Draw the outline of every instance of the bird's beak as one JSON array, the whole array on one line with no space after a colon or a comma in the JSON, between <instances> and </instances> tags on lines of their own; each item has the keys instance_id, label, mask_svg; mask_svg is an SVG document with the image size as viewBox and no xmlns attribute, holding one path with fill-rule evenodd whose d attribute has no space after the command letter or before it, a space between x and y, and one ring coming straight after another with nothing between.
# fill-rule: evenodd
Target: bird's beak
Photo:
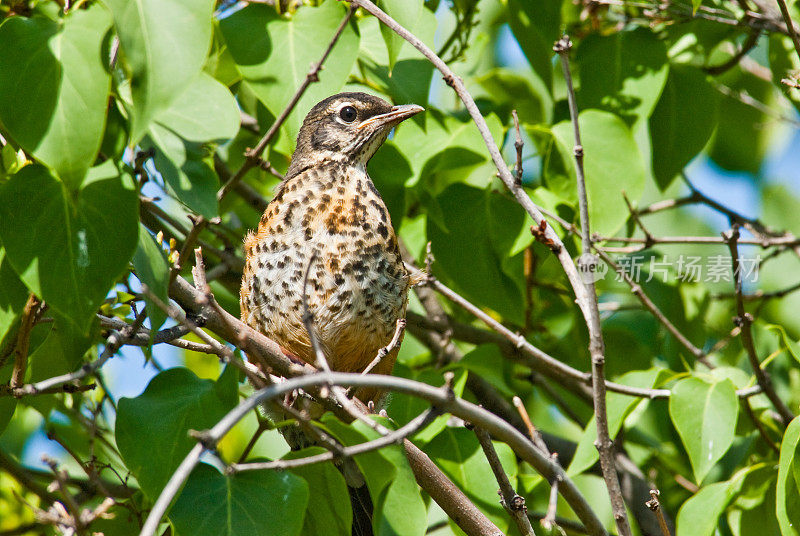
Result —
<instances>
[{"instance_id":1,"label":"bird's beak","mask_svg":"<svg viewBox=\"0 0 800 536\"><path fill-rule=\"evenodd\" d=\"M400 105L392 107L391 112L370 117L357 126L358 129L360 130L370 125L386 125L390 124L395 125L406 119L425 110L420 105L410 104L408 105Z\"/></svg>"}]
</instances>

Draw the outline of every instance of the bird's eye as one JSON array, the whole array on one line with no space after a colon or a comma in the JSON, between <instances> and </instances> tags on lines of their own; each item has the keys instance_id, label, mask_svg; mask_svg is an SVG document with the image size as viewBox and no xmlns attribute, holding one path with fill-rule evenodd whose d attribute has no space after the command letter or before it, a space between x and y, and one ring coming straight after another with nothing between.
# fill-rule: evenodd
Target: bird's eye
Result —
<instances>
[{"instance_id":1,"label":"bird's eye","mask_svg":"<svg viewBox=\"0 0 800 536\"><path fill-rule=\"evenodd\" d=\"M353 122L357 117L357 113L356 109L352 106L344 106L339 113L340 118L346 122L349 123Z\"/></svg>"}]
</instances>

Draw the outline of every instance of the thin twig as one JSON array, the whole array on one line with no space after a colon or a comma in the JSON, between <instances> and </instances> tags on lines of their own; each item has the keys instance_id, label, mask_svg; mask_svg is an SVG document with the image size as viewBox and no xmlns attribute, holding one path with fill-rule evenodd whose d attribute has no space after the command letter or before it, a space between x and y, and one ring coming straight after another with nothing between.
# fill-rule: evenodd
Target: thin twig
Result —
<instances>
[{"instance_id":1,"label":"thin twig","mask_svg":"<svg viewBox=\"0 0 800 536\"><path fill-rule=\"evenodd\" d=\"M743 399L740 401L746 413L764 441L771 449L779 455L780 453L780 448L772 439L763 424L758 417L753 411L752 407L748 399Z\"/></svg>"},{"instance_id":2,"label":"thin twig","mask_svg":"<svg viewBox=\"0 0 800 536\"><path fill-rule=\"evenodd\" d=\"M516 108L511 111L515 130L515 141L514 145L516 152L515 177L515 185L520 188L522 184L523 167L522 164L522 156L524 144L522 138Z\"/></svg>"},{"instance_id":3,"label":"thin twig","mask_svg":"<svg viewBox=\"0 0 800 536\"><path fill-rule=\"evenodd\" d=\"M499 492L501 499L501 503L517 526L520 532L524 536L535 536L535 533L528 517L524 498L516 493L508 478L503 468L488 432L481 428L475 427L474 431L486 458L500 487Z\"/></svg>"},{"instance_id":4,"label":"thin twig","mask_svg":"<svg viewBox=\"0 0 800 536\"><path fill-rule=\"evenodd\" d=\"M597 433L596 445L599 455L602 473L607 487L617 528L620 536L632 536L614 460L613 443L609 434L606 404L606 388L604 375L605 351L597 302L597 296L593 278L587 277L584 282L588 299L587 307L588 311L587 325L589 333L589 348L592 366L592 385ZM559 56L567 87L568 101L575 142L574 150L580 218L582 233L582 255L578 262L596 264L596 258L592 253L592 245L590 231L589 210L584 171L584 151L581 143L578 113L569 62L569 51L572 47L569 37L565 35L555 44L554 49ZM593 274L593 270L589 271L583 270L587 274Z\"/></svg>"},{"instance_id":5,"label":"thin twig","mask_svg":"<svg viewBox=\"0 0 800 536\"><path fill-rule=\"evenodd\" d=\"M695 359L709 366L706 353L694 344L675 326L649 297L644 291L643 287L638 283L619 265L603 250L595 248L598 254L628 285L633 293L650 312L670 333L682 346L688 350Z\"/></svg>"},{"instance_id":6,"label":"thin twig","mask_svg":"<svg viewBox=\"0 0 800 536\"><path fill-rule=\"evenodd\" d=\"M367 374L381 362L382 360L399 346L402 340L406 325L406 318L399 318L396 323L396 328L393 336L390 342L384 347L379 350L376 356L362 372L362 374Z\"/></svg>"},{"instance_id":7,"label":"thin twig","mask_svg":"<svg viewBox=\"0 0 800 536\"><path fill-rule=\"evenodd\" d=\"M520 397L514 396L512 399L512 403L517 410L525 425L532 441L544 454L551 455L540 433L533 424L527 411Z\"/></svg>"},{"instance_id":8,"label":"thin twig","mask_svg":"<svg viewBox=\"0 0 800 536\"><path fill-rule=\"evenodd\" d=\"M739 50L730 58L721 64L705 67L704 69L709 75L716 76L722 74L739 64L742 59L755 47L761 34L760 29L755 29L749 34Z\"/></svg>"},{"instance_id":9,"label":"thin twig","mask_svg":"<svg viewBox=\"0 0 800 536\"><path fill-rule=\"evenodd\" d=\"M22 317L14 349L14 365L10 385L12 389L19 389L24 383L27 369L29 345L30 341L30 333L35 323L36 316L41 302L33 293L30 293L23 310Z\"/></svg>"},{"instance_id":10,"label":"thin twig","mask_svg":"<svg viewBox=\"0 0 800 536\"><path fill-rule=\"evenodd\" d=\"M106 341L105 349L98 359L90 363L85 364L77 371L43 380L39 382L18 387L14 392L14 396L26 396L50 392L67 392L70 388L66 387L67 384L75 384L87 376L96 372L113 356L122 344L124 340L139 329L145 318L145 314L139 313L133 323L119 331L112 330Z\"/></svg>"},{"instance_id":11,"label":"thin twig","mask_svg":"<svg viewBox=\"0 0 800 536\"><path fill-rule=\"evenodd\" d=\"M795 28L786 4L784 0L777 0L782 16L787 28L789 36L790 36L799 60L800 58L800 38Z\"/></svg>"},{"instance_id":12,"label":"thin twig","mask_svg":"<svg viewBox=\"0 0 800 536\"><path fill-rule=\"evenodd\" d=\"M737 242L739 237L739 225L735 223L729 233L723 233L723 237L727 240L731 255L734 281L734 287L736 295L736 307L737 315L734 319L734 323L741 328L740 338L754 372L758 384L771 402L780 416L783 426L787 426L790 421L794 418L794 414L777 394L767 372L762 369L755 347L751 328L753 321L753 317L745 311L742 293L742 274Z\"/></svg>"},{"instance_id":13,"label":"thin twig","mask_svg":"<svg viewBox=\"0 0 800 536\"><path fill-rule=\"evenodd\" d=\"M348 458L385 447L394 444L402 443L403 439L413 435L424 428L440 414L436 408L432 407L410 421L405 425L378 438L361 444L345 447L336 452L330 451L315 455L301 458L284 460L284 459L266 462L239 463L230 465L228 469L232 473L255 470L264 470L269 469L282 470L320 463L326 461Z\"/></svg>"},{"instance_id":14,"label":"thin twig","mask_svg":"<svg viewBox=\"0 0 800 536\"><path fill-rule=\"evenodd\" d=\"M84 526L82 522L81 509L68 489L66 479L66 472L59 469L56 460L44 454L41 459L52 471L58 489L64 499L64 504L70 515L70 521L75 531L79 534L83 533Z\"/></svg>"},{"instance_id":15,"label":"thin twig","mask_svg":"<svg viewBox=\"0 0 800 536\"><path fill-rule=\"evenodd\" d=\"M436 279L428 278L426 284L483 322L491 329L499 334L502 338L493 336L492 332L486 332L473 327L451 322L454 337L476 344L492 342L500 345L506 355L518 359L527 366L547 376L565 383L568 388L577 384L590 385L592 375L580 371L564 363L560 360L548 354L532 344L523 337L513 332L484 311ZM670 397L670 389L648 389L628 386L606 381L607 390L633 396L654 399ZM760 385L737 391L737 396L742 397L753 396L761 392ZM416 322L419 317L410 312L406 316L409 321ZM406 268L413 274L420 271L412 265L406 263ZM431 327L446 329L439 324L431 323ZM510 344L511 348L501 343L503 338ZM577 394L581 392L573 389Z\"/></svg>"},{"instance_id":16,"label":"thin twig","mask_svg":"<svg viewBox=\"0 0 800 536\"><path fill-rule=\"evenodd\" d=\"M245 161L240 168L218 191L217 198L221 201L229 192L244 176L249 170L259 165L264 151L267 146L291 113L309 86L319 80L319 72L354 13L355 7L351 6L344 18L343 18L319 61L312 63L305 78L292 97L265 134L254 148L245 152Z\"/></svg>"},{"instance_id":17,"label":"thin twig","mask_svg":"<svg viewBox=\"0 0 800 536\"><path fill-rule=\"evenodd\" d=\"M622 195L625 202L628 208L631 217L634 221L641 229L645 236L643 249L647 249L655 243L653 235L650 232L644 225L639 216L638 212L634 208L627 195L625 191L622 191Z\"/></svg>"},{"instance_id":18,"label":"thin twig","mask_svg":"<svg viewBox=\"0 0 800 536\"><path fill-rule=\"evenodd\" d=\"M558 501L558 493L559 479L555 478L551 483L551 487L548 502L548 508L545 517L541 520L541 524L547 531L551 531L554 525L556 525L556 517ZM551 456L554 462L557 462L557 453L553 453Z\"/></svg>"},{"instance_id":19,"label":"thin twig","mask_svg":"<svg viewBox=\"0 0 800 536\"><path fill-rule=\"evenodd\" d=\"M670 530L664 517L659 498L661 492L657 489L650 490L651 499L646 502L647 507L654 512L658 520L663 536L671 536Z\"/></svg>"}]
</instances>

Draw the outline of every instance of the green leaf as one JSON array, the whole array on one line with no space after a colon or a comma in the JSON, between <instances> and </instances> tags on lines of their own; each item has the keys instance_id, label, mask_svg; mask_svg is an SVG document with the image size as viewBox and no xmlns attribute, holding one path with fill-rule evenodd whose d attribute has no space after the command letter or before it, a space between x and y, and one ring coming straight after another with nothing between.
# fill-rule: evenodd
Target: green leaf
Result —
<instances>
[{"instance_id":1,"label":"green leaf","mask_svg":"<svg viewBox=\"0 0 800 536\"><path fill-rule=\"evenodd\" d=\"M449 185L456 182L464 182L481 188L485 187L496 170L487 155L483 139L472 121L458 119L434 110L428 110L417 120L407 121L396 130L393 142L411 165L413 176L405 185L409 187L422 183L433 196L440 193ZM492 114L486 118L492 137L500 143L503 138L503 129L498 117Z\"/></svg>"},{"instance_id":2,"label":"green leaf","mask_svg":"<svg viewBox=\"0 0 800 536\"><path fill-rule=\"evenodd\" d=\"M374 507L373 527L375 536L406 535L413 536L426 534L426 509L416 482L401 445L392 445L378 450L358 455L354 458L365 478ZM346 445L352 445L379 438L377 432L362 422L357 421L350 425L345 425L329 414L323 417L323 422L333 434Z\"/></svg>"},{"instance_id":3,"label":"green leaf","mask_svg":"<svg viewBox=\"0 0 800 536\"><path fill-rule=\"evenodd\" d=\"M769 63L771 70L773 83L782 89L789 98L796 110L800 111L800 89L782 84L781 80L788 78L797 80L797 74L800 69L800 60L794 47L790 37L776 33L769 35Z\"/></svg>"},{"instance_id":4,"label":"green leaf","mask_svg":"<svg viewBox=\"0 0 800 536\"><path fill-rule=\"evenodd\" d=\"M509 0L508 6L509 25L533 70L538 75L548 88L552 87L553 73L553 45L560 36L561 28L561 16L562 0Z\"/></svg>"},{"instance_id":5,"label":"green leaf","mask_svg":"<svg viewBox=\"0 0 800 536\"><path fill-rule=\"evenodd\" d=\"M92 335L96 335L96 329L92 329L89 333L77 328L71 320L66 318L56 311L48 311L48 315L53 316L54 320L46 339L33 352L29 357L29 361L31 369L29 381L34 382L58 375L74 371L80 364L84 355L90 347L93 341ZM91 327L96 328L97 321L93 319Z\"/></svg>"},{"instance_id":6,"label":"green leaf","mask_svg":"<svg viewBox=\"0 0 800 536\"><path fill-rule=\"evenodd\" d=\"M682 505L679 511L677 519L677 536L710 536L714 534L717 528L719 517L735 495L736 487L730 482L719 482L705 486Z\"/></svg>"},{"instance_id":7,"label":"green leaf","mask_svg":"<svg viewBox=\"0 0 800 536\"><path fill-rule=\"evenodd\" d=\"M133 258L133 263L136 274L142 284L147 285L151 291L165 303L169 300L168 295L169 265L163 251L145 227L140 224L138 246ZM147 315L150 321L151 335L151 343L156 331L161 327L166 319L166 313L146 297L147 309Z\"/></svg>"},{"instance_id":8,"label":"green leaf","mask_svg":"<svg viewBox=\"0 0 800 536\"><path fill-rule=\"evenodd\" d=\"M378 4L380 8L388 14L403 27L411 31L415 31L421 14L423 10L423 4L422 0L381 0ZM381 23L380 30L385 42L388 53L388 59L389 73L391 74L400 51L406 40L387 26Z\"/></svg>"},{"instance_id":9,"label":"green leaf","mask_svg":"<svg viewBox=\"0 0 800 536\"><path fill-rule=\"evenodd\" d=\"M390 215L390 221L399 225L403 220L406 207L406 191L405 184L412 176L412 171L408 160L398 149L392 140L385 142L368 164L368 172L386 205Z\"/></svg>"},{"instance_id":10,"label":"green leaf","mask_svg":"<svg viewBox=\"0 0 800 536\"><path fill-rule=\"evenodd\" d=\"M732 89L734 94L721 97L718 119L718 126L708 153L712 159L724 169L750 172L756 174L760 172L761 166L769 144L770 125L774 124L773 120L760 109L741 102L736 96L740 92L744 91L752 98L771 107L774 88L771 83L748 73L743 73L737 68L717 80Z\"/></svg>"},{"instance_id":11,"label":"green leaf","mask_svg":"<svg viewBox=\"0 0 800 536\"><path fill-rule=\"evenodd\" d=\"M313 464L290 469L291 473L303 478L308 484L309 494L308 502L309 506L306 511L302 530L300 534L304 536L315 536L321 534L333 536L350 536L353 514L345 479L332 463ZM283 459L294 459L306 457L322 453L326 450L319 447L312 447L299 451L289 452ZM292 505L295 510L298 505Z\"/></svg>"},{"instance_id":12,"label":"green leaf","mask_svg":"<svg viewBox=\"0 0 800 536\"><path fill-rule=\"evenodd\" d=\"M580 113L579 122L584 158L586 187L588 196L591 231L606 236L612 236L628 218L629 213L622 194L624 190L631 203L636 203L644 189L646 174L641 154L629 128L616 115L597 110L587 110ZM565 195L567 199L575 199L576 183L573 153L574 137L571 121L564 121L553 126L552 132L558 142L561 158L569 172L569 182L564 176L548 178L548 186Z\"/></svg>"},{"instance_id":13,"label":"green leaf","mask_svg":"<svg viewBox=\"0 0 800 536\"><path fill-rule=\"evenodd\" d=\"M387 412L398 427L406 425L413 419L428 409L429 405L426 401L418 397L401 393L393 393L389 400ZM443 371L427 369L416 371L398 364L393 371L393 375L404 377L438 387L444 386ZM449 414L438 415L428 426L414 434L413 439L415 443L424 443L429 441L445 428L449 419ZM455 375L453 385L454 396L462 396L468 375L462 370L458 370Z\"/></svg>"},{"instance_id":14,"label":"green leaf","mask_svg":"<svg viewBox=\"0 0 800 536\"><path fill-rule=\"evenodd\" d=\"M791 339L786 332L785 327L778 325L766 325L767 329L774 332L778 335L780 343L796 361L800 362L800 343Z\"/></svg>"},{"instance_id":15,"label":"green leaf","mask_svg":"<svg viewBox=\"0 0 800 536\"><path fill-rule=\"evenodd\" d=\"M551 123L553 102L548 90L537 77L520 74L507 69L497 68L475 79L477 83L487 92L494 104L498 105L498 113L505 117L509 117L512 109L516 109L521 123L533 124L542 123Z\"/></svg>"},{"instance_id":16,"label":"green leaf","mask_svg":"<svg viewBox=\"0 0 800 536\"><path fill-rule=\"evenodd\" d=\"M157 497L175 469L197 441L188 436L189 429L201 430L211 428L238 402L234 367L227 367L217 382L199 379L187 368L173 368L160 373L149 384L143 393L135 398L123 398L119 401L116 425L116 442L127 467L136 477L144 493L153 500Z\"/></svg>"},{"instance_id":17,"label":"green leaf","mask_svg":"<svg viewBox=\"0 0 800 536\"><path fill-rule=\"evenodd\" d=\"M312 63L319 61L346 12L346 7L335 0L327 0L318 7L303 6L290 18L280 17L272 6L252 4L222 20L220 26L231 53L248 85L271 113L276 117L289 102L296 90L304 81ZM311 84L282 127L293 141L296 136L303 118L310 108L319 101L339 91L344 85L355 61L358 50L358 36L352 26L348 24L326 61L317 83Z\"/></svg>"},{"instance_id":18,"label":"green leaf","mask_svg":"<svg viewBox=\"0 0 800 536\"><path fill-rule=\"evenodd\" d=\"M594 415L586 427L567 470L570 477L579 474L593 466L600 458L595 443L597 436L596 421ZM644 400L638 397L633 397L610 391L607 396L607 414L609 434L612 439L616 438L625 420ZM617 383L634 387L651 388L657 383L666 372L662 369L653 369L643 371L633 371L615 379Z\"/></svg>"},{"instance_id":19,"label":"green leaf","mask_svg":"<svg viewBox=\"0 0 800 536\"><path fill-rule=\"evenodd\" d=\"M77 189L96 157L103 137L110 80L103 52L103 41L111 22L108 12L101 5L93 4L86 10L71 10L61 23L42 17L10 17L0 27L0 50L13 51L0 56L0 122L24 149L52 168L71 189Z\"/></svg>"},{"instance_id":20,"label":"green leaf","mask_svg":"<svg viewBox=\"0 0 800 536\"><path fill-rule=\"evenodd\" d=\"M186 141L169 129L156 123L150 126L147 137L141 142L144 148L153 147L155 150L154 165L165 181L170 192L189 209L209 219L218 215L218 204L216 194L219 187L219 180L209 161L212 157L209 150L201 144Z\"/></svg>"},{"instance_id":21,"label":"green leaf","mask_svg":"<svg viewBox=\"0 0 800 536\"><path fill-rule=\"evenodd\" d=\"M445 370L456 369L454 370L465 369L489 382L503 395L509 398L517 394L514 388L509 384L510 380L509 361L501 354L497 344L483 344L464 354L461 360L446 367Z\"/></svg>"},{"instance_id":22,"label":"green leaf","mask_svg":"<svg viewBox=\"0 0 800 536\"><path fill-rule=\"evenodd\" d=\"M270 535L281 536L294 536L300 534L305 508L309 498L309 486L303 479L289 472L268 470L248 471L228 476L222 474L210 465L200 464L193 470L169 515L178 536L261 536L267 528Z\"/></svg>"},{"instance_id":23,"label":"green leaf","mask_svg":"<svg viewBox=\"0 0 800 536\"><path fill-rule=\"evenodd\" d=\"M84 330L113 283L125 270L136 246L138 233L138 203L135 189L127 177L120 177L111 160L90 171L80 191L75 196L43 167L36 165L26 166L0 189L0 236L6 249L8 259L28 288Z\"/></svg>"},{"instance_id":24,"label":"green leaf","mask_svg":"<svg viewBox=\"0 0 800 536\"><path fill-rule=\"evenodd\" d=\"M508 527L509 519L498 499L497 482L474 433L464 428L447 428L423 448L442 470L472 501L484 513L502 530ZM517 462L513 451L505 444L495 443L495 448L512 485L516 487Z\"/></svg>"},{"instance_id":25,"label":"green leaf","mask_svg":"<svg viewBox=\"0 0 800 536\"><path fill-rule=\"evenodd\" d=\"M233 138L239 130L240 122L239 108L233 96L227 88L208 74L201 72L189 85L181 95L171 106L156 117L155 122L171 130L186 141L205 142L213 140L227 140Z\"/></svg>"},{"instance_id":26,"label":"green leaf","mask_svg":"<svg viewBox=\"0 0 800 536\"><path fill-rule=\"evenodd\" d=\"M674 386L669 402L669 413L685 447L693 469L696 482L700 484L712 467L727 451L733 441L739 405L734 385L730 380L719 381L715 383L709 383L697 377L690 377L679 382Z\"/></svg>"},{"instance_id":27,"label":"green leaf","mask_svg":"<svg viewBox=\"0 0 800 536\"><path fill-rule=\"evenodd\" d=\"M358 64L369 82L398 103L413 103L425 105L428 101L434 66L425 59L411 46L402 47L390 72L389 65L389 55L383 40L382 32L384 27L375 17L364 17L357 22L360 36ZM427 9L422 9L413 31L419 39L430 47L434 49L434 38L438 22L434 13Z\"/></svg>"},{"instance_id":28,"label":"green leaf","mask_svg":"<svg viewBox=\"0 0 800 536\"><path fill-rule=\"evenodd\" d=\"M706 80L705 74L697 68L683 65L675 65L671 67L668 79L661 96L650 118L650 124L653 170L657 184L662 191L668 187L677 175L707 144L716 126L719 103L719 93ZM687 99L686 95L691 95L692 99Z\"/></svg>"},{"instance_id":29,"label":"green leaf","mask_svg":"<svg viewBox=\"0 0 800 536\"><path fill-rule=\"evenodd\" d=\"M138 143L153 120L173 103L197 76L204 64L210 47L213 28L212 17L215 4L214 0L104 0L112 12L117 33L120 39L121 61L130 74L132 96L131 143Z\"/></svg>"},{"instance_id":30,"label":"green leaf","mask_svg":"<svg viewBox=\"0 0 800 536\"><path fill-rule=\"evenodd\" d=\"M665 44L650 30L640 28L633 31L618 32L610 36L590 35L582 41L576 56L580 69L581 88L577 95L579 109L598 108L613 112L625 120L628 126L647 119L655 106L667 79L668 67Z\"/></svg>"},{"instance_id":31,"label":"green leaf","mask_svg":"<svg viewBox=\"0 0 800 536\"><path fill-rule=\"evenodd\" d=\"M27 301L28 295L27 289L11 266L11 264L7 258L4 248L0 247L0 348L3 348L4 339L22 311Z\"/></svg>"},{"instance_id":32,"label":"green leaf","mask_svg":"<svg viewBox=\"0 0 800 536\"><path fill-rule=\"evenodd\" d=\"M800 417L793 419L786 430L781 445L778 468L777 491L776 512L782 536L800 536L800 480L797 475L800 471Z\"/></svg>"},{"instance_id":33,"label":"green leaf","mask_svg":"<svg viewBox=\"0 0 800 536\"><path fill-rule=\"evenodd\" d=\"M428 217L427 232L436 261L435 270L444 272L449 280L469 299L481 306L490 307L511 320L522 324L524 307L522 290L524 285L521 255L516 256L513 263L506 262L506 256L525 222L525 215L515 202L504 195L474 188L461 184L454 184L436 198L442 212L443 226Z\"/></svg>"}]
</instances>

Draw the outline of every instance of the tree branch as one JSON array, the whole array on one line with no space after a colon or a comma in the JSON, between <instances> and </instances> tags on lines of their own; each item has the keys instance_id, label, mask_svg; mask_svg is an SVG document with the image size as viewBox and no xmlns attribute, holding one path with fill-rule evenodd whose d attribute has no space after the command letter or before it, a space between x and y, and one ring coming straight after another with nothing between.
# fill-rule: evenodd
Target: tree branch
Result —
<instances>
[{"instance_id":1,"label":"tree branch","mask_svg":"<svg viewBox=\"0 0 800 536\"><path fill-rule=\"evenodd\" d=\"M584 283L588 297L586 307L588 312L587 325L589 333L589 348L592 366L592 385L597 437L595 444L598 450L602 472L610 498L613 513L620 536L632 536L614 460L613 443L609 433L606 403L606 389L604 373L605 359L605 351L593 275L598 260L592 253L592 245L590 231L589 210L583 165L584 154L580 136L578 113L569 62L569 51L572 45L568 36L564 35L555 45L554 50L559 54L566 83L570 115L572 122L575 142L574 151L576 170L578 197L582 235L582 254L578 261L584 275Z\"/></svg>"},{"instance_id":2,"label":"tree branch","mask_svg":"<svg viewBox=\"0 0 800 536\"><path fill-rule=\"evenodd\" d=\"M510 482L501 464L488 432L482 428L476 427L474 431L486 458L500 487L501 503L517 526L520 532L524 536L535 536L535 533L528 517L524 498L517 494Z\"/></svg>"},{"instance_id":3,"label":"tree branch","mask_svg":"<svg viewBox=\"0 0 800 536\"><path fill-rule=\"evenodd\" d=\"M140 535L152 536L167 508L205 451L211 448L246 414L264 401L294 390L313 386L330 385L364 387L372 387L399 392L425 399L441 409L485 429L501 441L505 442L523 459L547 479L562 478L560 493L593 535L607 535L604 527L582 495L560 467L545 456L522 434L506 422L482 408L453 396L450 389L444 389L402 378L371 374L366 376L351 373L323 372L288 379L280 384L274 384L259 390L232 410L210 430L201 434L201 441L193 448L173 474L155 504Z\"/></svg>"},{"instance_id":4,"label":"tree branch","mask_svg":"<svg viewBox=\"0 0 800 536\"><path fill-rule=\"evenodd\" d=\"M734 320L735 324L741 328L740 336L745 350L758 383L777 411L784 427L794 418L794 414L777 394L767 372L762 369L755 347L751 328L753 321L753 317L745 311L742 293L742 276L737 242L739 237L739 227L735 223L729 233L723 233L723 237L727 240L731 255L735 290L737 315Z\"/></svg>"}]
</instances>

